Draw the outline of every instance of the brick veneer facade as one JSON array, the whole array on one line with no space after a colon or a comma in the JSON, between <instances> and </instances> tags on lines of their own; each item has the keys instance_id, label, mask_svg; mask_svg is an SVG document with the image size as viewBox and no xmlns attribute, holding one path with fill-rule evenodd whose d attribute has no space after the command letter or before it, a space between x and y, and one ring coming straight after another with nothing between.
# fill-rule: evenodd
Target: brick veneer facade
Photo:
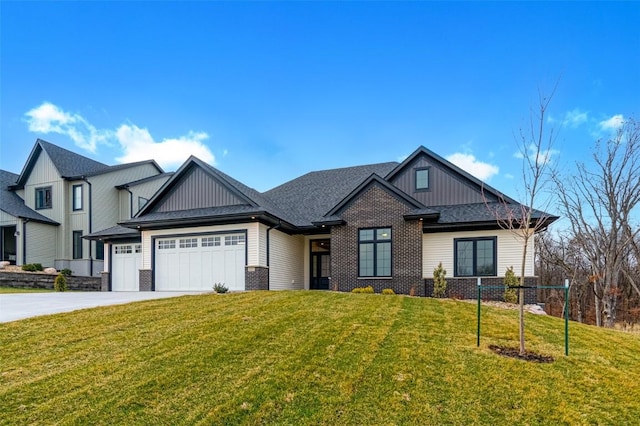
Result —
<instances>
[{"instance_id":1,"label":"brick veneer facade","mask_svg":"<svg viewBox=\"0 0 640 426\"><path fill-rule=\"evenodd\" d=\"M446 277L447 285L445 293L445 297L460 299L477 299L478 295L477 278L464 278ZM504 288L490 288L482 290L481 296L481 300L504 301ZM481 282L483 286L504 286L504 277L484 277ZM537 303L537 292L535 288L525 289L525 304L533 304ZM433 295L434 282L432 278L424 279L426 295L430 297ZM525 286L537 286L538 282L538 277L525 277Z\"/></svg>"},{"instance_id":2,"label":"brick veneer facade","mask_svg":"<svg viewBox=\"0 0 640 426\"><path fill-rule=\"evenodd\" d=\"M153 271L150 269L139 269L139 291L152 291L152 287Z\"/></svg>"},{"instance_id":3,"label":"brick veneer facade","mask_svg":"<svg viewBox=\"0 0 640 426\"><path fill-rule=\"evenodd\" d=\"M372 286L377 293L389 287L399 294L409 294L413 286L416 295L425 296L425 287L422 274L422 223L418 220L407 221L402 217L413 208L374 182L338 214L347 224L331 227L331 284L334 289L348 292L357 287ZM376 228L379 227L391 227L392 239L392 278L358 278L358 230L362 228Z\"/></svg>"},{"instance_id":4,"label":"brick veneer facade","mask_svg":"<svg viewBox=\"0 0 640 426\"><path fill-rule=\"evenodd\" d=\"M253 266L249 266L245 268L245 290L269 290L269 269L265 267Z\"/></svg>"}]
</instances>

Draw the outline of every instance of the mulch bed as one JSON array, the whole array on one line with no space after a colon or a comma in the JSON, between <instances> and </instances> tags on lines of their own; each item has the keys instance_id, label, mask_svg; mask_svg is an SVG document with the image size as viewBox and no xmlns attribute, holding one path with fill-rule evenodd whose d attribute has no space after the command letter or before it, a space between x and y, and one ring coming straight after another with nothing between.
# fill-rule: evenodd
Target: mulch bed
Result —
<instances>
[{"instance_id":1,"label":"mulch bed","mask_svg":"<svg viewBox=\"0 0 640 426\"><path fill-rule=\"evenodd\" d=\"M514 358L532 362L543 363L551 363L555 361L553 357L539 354L534 352L526 351L522 356L518 348L508 347L494 345L490 345L489 348L494 352L502 356Z\"/></svg>"}]
</instances>

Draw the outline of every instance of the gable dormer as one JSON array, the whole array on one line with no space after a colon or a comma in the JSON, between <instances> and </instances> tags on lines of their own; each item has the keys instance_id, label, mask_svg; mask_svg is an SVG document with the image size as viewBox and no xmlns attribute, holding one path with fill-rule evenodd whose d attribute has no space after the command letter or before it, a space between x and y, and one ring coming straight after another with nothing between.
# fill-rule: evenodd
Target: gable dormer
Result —
<instances>
[{"instance_id":1,"label":"gable dormer","mask_svg":"<svg viewBox=\"0 0 640 426\"><path fill-rule=\"evenodd\" d=\"M494 189L453 164L424 147L420 147L386 176L386 180L426 206L440 206L466 204L472 204L497 201L501 194Z\"/></svg>"}]
</instances>

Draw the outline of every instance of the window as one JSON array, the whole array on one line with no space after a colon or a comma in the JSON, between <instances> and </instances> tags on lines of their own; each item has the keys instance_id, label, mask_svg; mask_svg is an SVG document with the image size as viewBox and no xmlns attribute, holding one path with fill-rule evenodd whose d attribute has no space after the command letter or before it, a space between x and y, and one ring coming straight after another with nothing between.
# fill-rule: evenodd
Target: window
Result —
<instances>
[{"instance_id":1,"label":"window","mask_svg":"<svg viewBox=\"0 0 640 426\"><path fill-rule=\"evenodd\" d=\"M496 237L489 237L487 238L465 239L454 239L455 253L454 252L455 262L455 276L496 276Z\"/></svg>"},{"instance_id":2,"label":"window","mask_svg":"<svg viewBox=\"0 0 640 426\"><path fill-rule=\"evenodd\" d=\"M415 170L415 190L429 190L429 176L430 168L421 168Z\"/></svg>"},{"instance_id":3,"label":"window","mask_svg":"<svg viewBox=\"0 0 640 426\"><path fill-rule=\"evenodd\" d=\"M198 247L198 239L196 238L187 238L185 239L180 239L179 242L179 247L182 248L191 248Z\"/></svg>"},{"instance_id":4,"label":"window","mask_svg":"<svg viewBox=\"0 0 640 426\"><path fill-rule=\"evenodd\" d=\"M391 235L391 228L374 228L372 229L359 229L359 263L358 276L363 277L391 277L392 256Z\"/></svg>"},{"instance_id":5,"label":"window","mask_svg":"<svg viewBox=\"0 0 640 426\"><path fill-rule=\"evenodd\" d=\"M80 185L73 185L72 190L72 207L73 211L78 211L83 209L83 187L80 183Z\"/></svg>"},{"instance_id":6,"label":"window","mask_svg":"<svg viewBox=\"0 0 640 426\"><path fill-rule=\"evenodd\" d=\"M132 249L131 245L116 245L114 248L115 254L128 254L132 253Z\"/></svg>"},{"instance_id":7,"label":"window","mask_svg":"<svg viewBox=\"0 0 640 426\"><path fill-rule=\"evenodd\" d=\"M73 251L73 259L81 259L83 256L83 244L82 237L83 231L73 231L72 235Z\"/></svg>"},{"instance_id":8,"label":"window","mask_svg":"<svg viewBox=\"0 0 640 426\"><path fill-rule=\"evenodd\" d=\"M139 195L138 200L138 210L141 210L146 204L149 200L147 198L141 197Z\"/></svg>"},{"instance_id":9,"label":"window","mask_svg":"<svg viewBox=\"0 0 640 426\"><path fill-rule=\"evenodd\" d=\"M202 247L216 247L221 245L221 241L220 237L203 237L201 243Z\"/></svg>"},{"instance_id":10,"label":"window","mask_svg":"<svg viewBox=\"0 0 640 426\"><path fill-rule=\"evenodd\" d=\"M175 249L176 245L175 240L159 240L158 243L158 249L162 250L165 249Z\"/></svg>"},{"instance_id":11,"label":"window","mask_svg":"<svg viewBox=\"0 0 640 426\"><path fill-rule=\"evenodd\" d=\"M49 187L35 188L35 205L37 210L42 209L52 209L52 188L50 185Z\"/></svg>"},{"instance_id":12,"label":"window","mask_svg":"<svg viewBox=\"0 0 640 426\"><path fill-rule=\"evenodd\" d=\"M104 242L102 241L96 241L96 259L100 260L104 260Z\"/></svg>"},{"instance_id":13,"label":"window","mask_svg":"<svg viewBox=\"0 0 640 426\"><path fill-rule=\"evenodd\" d=\"M135 253L141 253L142 251L142 245L140 244L136 244L135 247Z\"/></svg>"},{"instance_id":14,"label":"window","mask_svg":"<svg viewBox=\"0 0 640 426\"><path fill-rule=\"evenodd\" d=\"M239 235L233 235L225 236L225 246L236 245L241 245L245 244L245 235L241 234L237 234Z\"/></svg>"}]
</instances>

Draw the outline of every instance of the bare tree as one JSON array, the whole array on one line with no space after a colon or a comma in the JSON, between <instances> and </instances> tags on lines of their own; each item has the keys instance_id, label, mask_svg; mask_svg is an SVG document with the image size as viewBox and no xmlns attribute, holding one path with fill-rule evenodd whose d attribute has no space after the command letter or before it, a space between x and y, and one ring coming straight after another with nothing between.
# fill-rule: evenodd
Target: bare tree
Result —
<instances>
[{"instance_id":1,"label":"bare tree","mask_svg":"<svg viewBox=\"0 0 640 426\"><path fill-rule=\"evenodd\" d=\"M622 124L614 136L605 142L598 141L593 151L593 164L578 163L575 176L555 176L562 213L569 219L572 239L580 248L590 263L591 274L590 279L593 289L596 312L596 325L613 327L615 323L617 306L621 292L620 278L624 273L623 266L634 248L633 244L640 231L638 227L632 224L633 214L640 202L640 127L635 120L628 120ZM637 292L637 285L632 279L631 283Z\"/></svg>"},{"instance_id":2,"label":"bare tree","mask_svg":"<svg viewBox=\"0 0 640 426\"><path fill-rule=\"evenodd\" d=\"M508 230L522 242L519 295L519 348L521 356L525 354L525 327L524 320L525 274L529 247L536 234L544 229L557 218L545 212L550 203L550 197L543 198L544 193L550 188L551 178L553 174L550 158L552 154L555 137L553 128L547 129L547 117L548 109L557 87L557 82L549 96L545 96L539 89L537 109L532 109L529 116L529 122L527 128L521 128L519 133L516 137L519 155L522 159L522 172L521 181L523 186L522 203L514 203L503 196L497 204L491 204L484 198L488 208L492 210L499 226L503 229ZM540 204L545 205L539 209L535 208Z\"/></svg>"}]
</instances>

